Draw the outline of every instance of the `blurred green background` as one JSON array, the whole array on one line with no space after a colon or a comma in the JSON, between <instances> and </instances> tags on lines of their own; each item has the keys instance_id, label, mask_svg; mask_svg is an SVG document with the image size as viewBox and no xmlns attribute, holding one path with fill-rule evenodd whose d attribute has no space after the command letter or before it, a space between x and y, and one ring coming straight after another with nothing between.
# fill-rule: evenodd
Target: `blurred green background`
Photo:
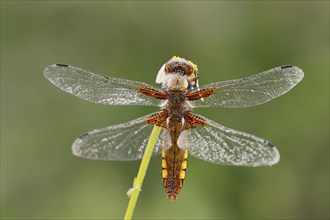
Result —
<instances>
[{"instance_id":1,"label":"blurred green background","mask_svg":"<svg viewBox=\"0 0 330 220\"><path fill-rule=\"evenodd\" d=\"M86 102L61 91L46 80L42 73L45 67L53 63L66 63L111 76L147 82L154 85L156 74L163 63L174 55L182 56L198 64L201 84L243 77L284 64L299 65L305 71L305 77L301 83L286 95L261 106L242 109L228 109L212 108L195 110L199 113L226 126L251 133L269 140L277 146L281 154L281 163L272 167L246 168L215 165L190 157L186 180L177 201L168 201L162 185L160 160L159 156L152 159L134 215L135 218L168 219L190 218L255 219L329 219L329 1L280 1L262 2L220 1L198 2L194 1L168 2L71 1L1 1L1 218L44 219L49 218L56 219L60 218L93 219L100 218L115 219L123 217L128 201L126 192L131 186L140 162L114 162L85 160L72 156L70 147L73 141L79 134L97 128L125 122L157 110L151 107L104 106Z\"/></svg>"}]
</instances>

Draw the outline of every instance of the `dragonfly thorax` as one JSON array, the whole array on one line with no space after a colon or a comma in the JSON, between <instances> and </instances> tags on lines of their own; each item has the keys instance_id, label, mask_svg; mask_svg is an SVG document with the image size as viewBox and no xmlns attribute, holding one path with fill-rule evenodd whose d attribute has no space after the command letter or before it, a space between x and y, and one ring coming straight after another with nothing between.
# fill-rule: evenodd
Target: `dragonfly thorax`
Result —
<instances>
[{"instance_id":1,"label":"dragonfly thorax","mask_svg":"<svg viewBox=\"0 0 330 220\"><path fill-rule=\"evenodd\" d=\"M176 121L181 121L181 119L186 111L190 111L191 109L190 105L187 102L185 96L185 91L179 90L168 90L168 100L166 105L165 108L167 110L169 118L170 117Z\"/></svg>"}]
</instances>

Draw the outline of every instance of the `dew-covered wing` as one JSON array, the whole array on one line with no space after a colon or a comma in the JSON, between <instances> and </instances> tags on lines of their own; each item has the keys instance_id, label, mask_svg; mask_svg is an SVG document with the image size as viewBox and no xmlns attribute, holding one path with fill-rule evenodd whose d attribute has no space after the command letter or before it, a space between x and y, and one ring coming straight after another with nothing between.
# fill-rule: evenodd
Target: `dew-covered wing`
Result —
<instances>
[{"instance_id":1,"label":"dew-covered wing","mask_svg":"<svg viewBox=\"0 0 330 220\"><path fill-rule=\"evenodd\" d=\"M44 74L47 79L59 88L64 91L87 101L109 105L135 105L156 106L160 105L161 101L152 97L143 94L139 92L139 89L144 88L149 88L157 91L158 89L152 87L151 85L141 82L134 81L104 76L79 68L63 64L54 64L49 66L44 70Z\"/></svg>"},{"instance_id":2,"label":"dew-covered wing","mask_svg":"<svg viewBox=\"0 0 330 220\"><path fill-rule=\"evenodd\" d=\"M275 164L279 161L280 157L279 153L275 146L268 141L250 134L228 128L208 119L198 116L205 120L206 124L205 126L200 126L190 129L188 145L188 150L189 154L205 161L226 165L245 166L258 166L271 165Z\"/></svg>"},{"instance_id":3,"label":"dew-covered wing","mask_svg":"<svg viewBox=\"0 0 330 220\"><path fill-rule=\"evenodd\" d=\"M287 65L288 66L283 66L274 68L248 77L240 79L226 81L213 83L202 86L200 90L211 88L215 88L215 93L208 97L190 102L196 107L220 107L235 108L248 107L262 104L282 95L289 91L303 79L304 75L303 71L299 67Z\"/></svg>"},{"instance_id":4,"label":"dew-covered wing","mask_svg":"<svg viewBox=\"0 0 330 220\"><path fill-rule=\"evenodd\" d=\"M72 151L74 155L84 158L98 160L115 160L122 161L142 159L145 148L147 145L152 129L154 125L146 123L146 118L151 115L146 115L148 116L141 117L126 123L94 130L83 134L75 140L72 146ZM158 138L152 155L158 155L161 151L161 140Z\"/></svg>"}]
</instances>

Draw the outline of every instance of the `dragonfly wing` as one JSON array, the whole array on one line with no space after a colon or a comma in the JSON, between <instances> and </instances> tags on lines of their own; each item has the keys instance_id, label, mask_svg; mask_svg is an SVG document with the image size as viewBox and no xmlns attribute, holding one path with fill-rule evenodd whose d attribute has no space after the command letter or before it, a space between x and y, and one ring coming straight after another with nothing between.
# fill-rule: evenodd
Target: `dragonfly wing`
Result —
<instances>
[{"instance_id":1,"label":"dragonfly wing","mask_svg":"<svg viewBox=\"0 0 330 220\"><path fill-rule=\"evenodd\" d=\"M79 68L62 64L54 64L49 66L44 70L44 74L47 79L62 90L87 101L109 105L134 105L157 106L161 105L161 101L152 97L143 94L138 91L142 88L148 88L157 91L159 90L146 83L104 76Z\"/></svg>"},{"instance_id":2,"label":"dragonfly wing","mask_svg":"<svg viewBox=\"0 0 330 220\"><path fill-rule=\"evenodd\" d=\"M295 66L281 66L245 78L213 83L200 87L199 90L207 89L211 88L211 89L215 88L215 93L205 98L197 100L191 102L194 107L220 107L235 108L248 107L262 104L284 94L290 90L301 81L304 76L303 70Z\"/></svg>"},{"instance_id":3,"label":"dragonfly wing","mask_svg":"<svg viewBox=\"0 0 330 220\"><path fill-rule=\"evenodd\" d=\"M271 165L275 164L279 161L280 157L279 153L274 145L273 145L268 141L250 134L228 128L208 119L198 116L205 120L206 124L205 126L200 126L190 129L188 148L188 152L192 155L198 158L206 161L225 165L248 166L258 166Z\"/></svg>"},{"instance_id":4,"label":"dragonfly wing","mask_svg":"<svg viewBox=\"0 0 330 220\"><path fill-rule=\"evenodd\" d=\"M72 146L72 151L74 155L84 158L98 160L115 160L122 161L142 159L145 148L147 145L152 129L154 125L146 123L147 117L151 115L144 116L123 124L116 125L94 130L83 134L75 140ZM158 139L154 148L153 155L161 154L161 147L162 143L160 139Z\"/></svg>"}]
</instances>

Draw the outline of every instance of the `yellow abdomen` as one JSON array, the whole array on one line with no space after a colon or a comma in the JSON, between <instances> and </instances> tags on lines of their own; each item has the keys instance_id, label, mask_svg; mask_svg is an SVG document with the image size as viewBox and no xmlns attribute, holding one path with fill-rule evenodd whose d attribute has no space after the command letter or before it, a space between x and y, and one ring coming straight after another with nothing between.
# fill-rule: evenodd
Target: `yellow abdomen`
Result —
<instances>
[{"instance_id":1,"label":"yellow abdomen","mask_svg":"<svg viewBox=\"0 0 330 220\"><path fill-rule=\"evenodd\" d=\"M180 149L177 145L172 145L171 148L165 151L163 149L162 156L162 173L163 183L164 187L169 199L174 200L175 200L182 187L184 179L186 174L187 162L188 152L185 150Z\"/></svg>"}]
</instances>

